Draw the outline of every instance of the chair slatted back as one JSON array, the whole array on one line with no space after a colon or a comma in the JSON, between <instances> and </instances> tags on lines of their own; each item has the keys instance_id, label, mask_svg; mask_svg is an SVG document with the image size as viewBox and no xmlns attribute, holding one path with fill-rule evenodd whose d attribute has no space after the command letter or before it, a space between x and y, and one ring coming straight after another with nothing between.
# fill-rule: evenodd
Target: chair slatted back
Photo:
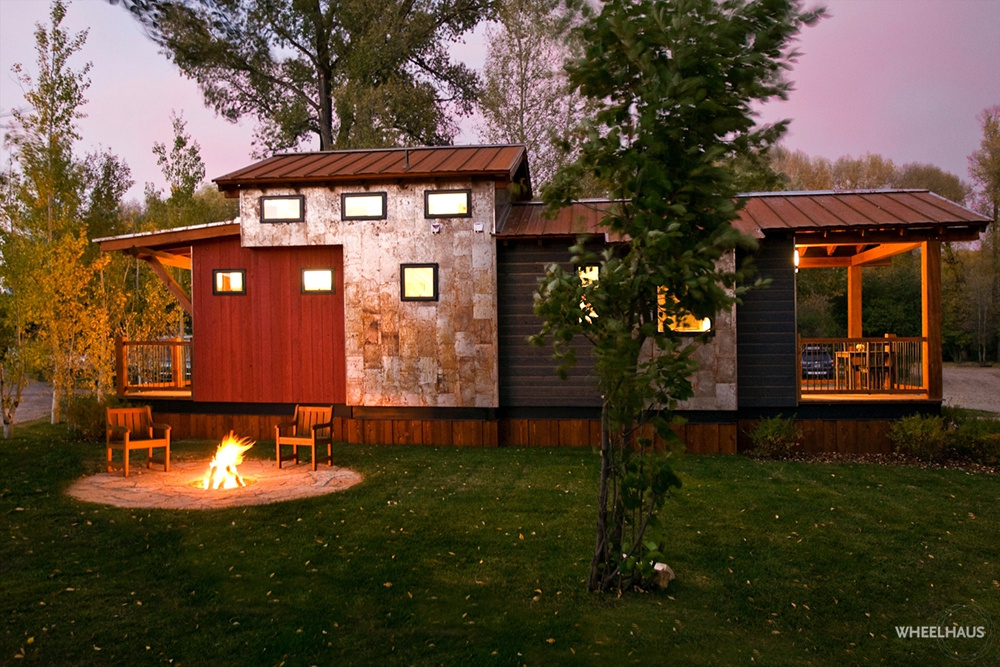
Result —
<instances>
[{"instance_id":1,"label":"chair slatted back","mask_svg":"<svg viewBox=\"0 0 1000 667\"><path fill-rule=\"evenodd\" d=\"M152 439L152 425L151 409L147 406L139 408L107 408L107 422L109 426L117 426L129 428L131 432L131 439Z\"/></svg>"},{"instance_id":2,"label":"chair slatted back","mask_svg":"<svg viewBox=\"0 0 1000 667\"><path fill-rule=\"evenodd\" d=\"M307 437L311 435L313 425L332 422L332 407L297 406L294 420L296 424L296 437ZM316 432L322 437L329 437L329 428Z\"/></svg>"}]
</instances>

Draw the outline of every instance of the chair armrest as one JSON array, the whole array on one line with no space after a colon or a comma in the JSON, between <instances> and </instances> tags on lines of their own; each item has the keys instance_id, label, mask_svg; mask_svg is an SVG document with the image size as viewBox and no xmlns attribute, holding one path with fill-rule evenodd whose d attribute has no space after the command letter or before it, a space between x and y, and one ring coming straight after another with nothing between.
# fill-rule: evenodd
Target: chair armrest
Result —
<instances>
[{"instance_id":1,"label":"chair armrest","mask_svg":"<svg viewBox=\"0 0 1000 667\"><path fill-rule=\"evenodd\" d=\"M151 423L150 426L154 432L158 430L163 431L166 435L170 432L172 427L168 424L160 423Z\"/></svg>"},{"instance_id":2,"label":"chair armrest","mask_svg":"<svg viewBox=\"0 0 1000 667\"><path fill-rule=\"evenodd\" d=\"M107 426L106 438L107 442L111 442L113 439L123 441L127 435L131 433L131 429L124 426ZM114 438L117 434L118 438Z\"/></svg>"},{"instance_id":3,"label":"chair armrest","mask_svg":"<svg viewBox=\"0 0 1000 667\"><path fill-rule=\"evenodd\" d=\"M330 428L331 430L333 426L333 421L331 420L330 422L315 424L311 427L313 431Z\"/></svg>"},{"instance_id":4,"label":"chair armrest","mask_svg":"<svg viewBox=\"0 0 1000 667\"><path fill-rule=\"evenodd\" d=\"M282 429L287 429L289 428L293 430L293 434L296 426L296 422L281 422L275 425L280 435L289 435L282 433Z\"/></svg>"}]
</instances>

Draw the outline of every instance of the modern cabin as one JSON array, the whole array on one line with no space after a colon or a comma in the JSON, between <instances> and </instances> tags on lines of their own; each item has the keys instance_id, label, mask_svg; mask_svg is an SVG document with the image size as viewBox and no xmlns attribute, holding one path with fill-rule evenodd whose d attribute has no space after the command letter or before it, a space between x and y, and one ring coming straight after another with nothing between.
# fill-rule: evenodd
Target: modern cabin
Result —
<instances>
[{"instance_id":1,"label":"modern cabin","mask_svg":"<svg viewBox=\"0 0 1000 667\"><path fill-rule=\"evenodd\" d=\"M590 233L595 244L609 243L600 223L609 201L580 201L547 220L541 203L532 200L528 157L524 146L469 146L281 154L214 180L225 195L240 198L240 217L230 222L99 239L101 250L127 252L147 262L192 317L191 340L118 341L118 395L151 403L159 421L171 422L177 437L218 438L228 430L266 439L273 423L291 414L296 404L334 404L339 439L370 444L569 446L598 444L600 403L585 352L567 381L556 377L550 351L529 346L526 338L540 328L532 309L536 282L550 262L568 264L577 234ZM912 412L938 410L941 402L941 322L940 243L976 239L989 220L925 190L746 194L736 227L760 240L754 262L771 287L751 292L742 303L696 326L712 333L696 354L700 367L693 379L695 395L680 406L689 422L679 429L691 452L736 453L751 421L775 414L796 415L805 433L805 448L817 451L887 451L890 420ZM911 338L861 336L862 267L887 263L894 254L919 250L922 264L922 336ZM848 269L848 336L841 339L804 339L796 335L795 272L836 265ZM191 271L190 295L170 276L167 265ZM732 253L721 260L733 265L742 258Z\"/></svg>"}]
</instances>

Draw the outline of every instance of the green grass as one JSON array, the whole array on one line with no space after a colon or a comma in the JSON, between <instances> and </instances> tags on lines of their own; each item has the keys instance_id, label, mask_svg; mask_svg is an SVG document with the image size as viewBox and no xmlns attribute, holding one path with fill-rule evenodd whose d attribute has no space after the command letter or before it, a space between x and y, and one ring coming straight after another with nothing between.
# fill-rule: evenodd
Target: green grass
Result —
<instances>
[{"instance_id":1,"label":"green grass","mask_svg":"<svg viewBox=\"0 0 1000 667\"><path fill-rule=\"evenodd\" d=\"M683 457L678 465L684 486L667 506L669 562L679 576L667 592L616 596L589 594L583 582L593 545L597 457L590 449L483 449L339 446L337 461L365 474L365 482L343 493L274 505L202 512L131 510L82 503L63 494L72 480L101 470L102 446L71 441L63 428L35 424L0 446L0 509L7 527L0 548L0 664L81 665L609 665L751 665L951 664L933 640L897 639L894 625L934 625L945 607L974 600L1000 625L1000 478L958 471L849 465L756 462L740 457ZM177 456L209 458L205 443L180 443Z\"/></svg>"}]
</instances>

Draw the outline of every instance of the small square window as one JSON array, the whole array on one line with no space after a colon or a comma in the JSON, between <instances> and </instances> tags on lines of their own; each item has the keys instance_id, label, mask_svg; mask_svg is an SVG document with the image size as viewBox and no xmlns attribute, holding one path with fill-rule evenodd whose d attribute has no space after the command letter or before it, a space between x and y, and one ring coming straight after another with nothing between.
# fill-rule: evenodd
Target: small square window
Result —
<instances>
[{"instance_id":1,"label":"small square window","mask_svg":"<svg viewBox=\"0 0 1000 667\"><path fill-rule=\"evenodd\" d=\"M438 264L402 264L401 269L401 301L438 301Z\"/></svg>"},{"instance_id":2,"label":"small square window","mask_svg":"<svg viewBox=\"0 0 1000 667\"><path fill-rule=\"evenodd\" d=\"M301 270L302 279L301 284L301 291L303 294L324 293L334 293L334 270L331 268L305 268Z\"/></svg>"},{"instance_id":3,"label":"small square window","mask_svg":"<svg viewBox=\"0 0 1000 667\"><path fill-rule=\"evenodd\" d=\"M471 217L471 189L451 190L425 191L425 218L442 218Z\"/></svg>"},{"instance_id":4,"label":"small square window","mask_svg":"<svg viewBox=\"0 0 1000 667\"><path fill-rule=\"evenodd\" d=\"M241 269L213 269L213 294L218 295L227 295L246 294L245 271Z\"/></svg>"},{"instance_id":5,"label":"small square window","mask_svg":"<svg viewBox=\"0 0 1000 667\"><path fill-rule=\"evenodd\" d=\"M279 223L304 222L304 195L288 195L286 196L261 196L260 201L260 214L262 223Z\"/></svg>"},{"instance_id":6,"label":"small square window","mask_svg":"<svg viewBox=\"0 0 1000 667\"><path fill-rule=\"evenodd\" d=\"M384 191L380 193L342 193L341 200L342 220L377 220L386 218L386 203L387 195Z\"/></svg>"},{"instance_id":7,"label":"small square window","mask_svg":"<svg viewBox=\"0 0 1000 667\"><path fill-rule=\"evenodd\" d=\"M661 287L657 289L658 312L658 332L663 333L668 328L675 332L685 334L700 334L712 331L712 318L697 318L690 313L685 312L679 313L674 317L668 316L665 307L669 298L666 288Z\"/></svg>"}]
</instances>

